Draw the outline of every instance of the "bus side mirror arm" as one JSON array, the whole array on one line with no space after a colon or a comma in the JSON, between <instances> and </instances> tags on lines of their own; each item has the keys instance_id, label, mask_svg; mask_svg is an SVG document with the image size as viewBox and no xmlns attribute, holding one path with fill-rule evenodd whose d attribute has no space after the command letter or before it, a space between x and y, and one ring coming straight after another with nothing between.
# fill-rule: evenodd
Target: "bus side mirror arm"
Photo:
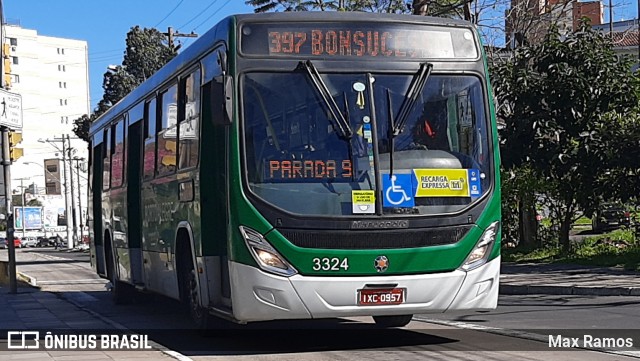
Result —
<instances>
[{"instance_id":1,"label":"bus side mirror arm","mask_svg":"<svg viewBox=\"0 0 640 361\"><path fill-rule=\"evenodd\" d=\"M232 123L233 115L233 77L226 75L223 76L224 86L224 119L225 125L229 125Z\"/></svg>"}]
</instances>

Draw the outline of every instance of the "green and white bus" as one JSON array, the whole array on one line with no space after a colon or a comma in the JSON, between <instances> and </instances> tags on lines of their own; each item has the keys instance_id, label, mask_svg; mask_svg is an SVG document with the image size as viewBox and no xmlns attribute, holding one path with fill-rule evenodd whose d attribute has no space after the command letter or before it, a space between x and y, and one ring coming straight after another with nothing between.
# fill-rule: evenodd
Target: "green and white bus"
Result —
<instances>
[{"instance_id":1,"label":"green and white bus","mask_svg":"<svg viewBox=\"0 0 640 361\"><path fill-rule=\"evenodd\" d=\"M485 56L476 29L468 22L428 17L363 13L299 12L237 15L225 18L91 125L90 219L92 264L98 274L112 281L114 301L123 303L136 291L158 293L185 302L198 326L207 328L217 316L241 323L281 319L309 319L350 316L372 316L383 327L406 325L414 314L466 309L494 309L497 304L500 262L500 203L499 152L495 115Z\"/></svg>"}]
</instances>

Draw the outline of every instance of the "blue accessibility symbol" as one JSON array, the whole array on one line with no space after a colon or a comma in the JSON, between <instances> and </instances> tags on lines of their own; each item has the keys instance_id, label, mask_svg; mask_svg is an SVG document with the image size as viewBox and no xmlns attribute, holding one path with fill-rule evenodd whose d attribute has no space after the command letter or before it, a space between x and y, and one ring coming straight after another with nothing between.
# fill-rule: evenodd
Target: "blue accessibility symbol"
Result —
<instances>
[{"instance_id":1,"label":"blue accessibility symbol","mask_svg":"<svg viewBox=\"0 0 640 361\"><path fill-rule=\"evenodd\" d=\"M391 175L387 174L382 174L383 198L383 207L413 207L415 204L412 189L412 174L395 174Z\"/></svg>"}]
</instances>

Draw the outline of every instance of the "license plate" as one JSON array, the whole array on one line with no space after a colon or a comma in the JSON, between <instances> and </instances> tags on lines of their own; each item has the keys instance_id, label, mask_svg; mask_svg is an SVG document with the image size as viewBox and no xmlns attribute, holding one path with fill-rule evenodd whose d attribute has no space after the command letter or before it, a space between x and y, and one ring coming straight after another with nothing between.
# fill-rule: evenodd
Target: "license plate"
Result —
<instances>
[{"instance_id":1,"label":"license plate","mask_svg":"<svg viewBox=\"0 0 640 361\"><path fill-rule=\"evenodd\" d=\"M364 289L358 290L358 305L364 306L383 305L395 305L404 303L405 299L405 288L393 288L391 289Z\"/></svg>"}]
</instances>

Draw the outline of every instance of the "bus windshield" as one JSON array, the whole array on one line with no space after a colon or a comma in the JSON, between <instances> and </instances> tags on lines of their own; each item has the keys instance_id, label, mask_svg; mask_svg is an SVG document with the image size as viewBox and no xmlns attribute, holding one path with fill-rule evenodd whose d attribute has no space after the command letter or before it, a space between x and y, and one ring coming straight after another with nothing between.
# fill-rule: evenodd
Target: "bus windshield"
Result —
<instances>
[{"instance_id":1,"label":"bus windshield","mask_svg":"<svg viewBox=\"0 0 640 361\"><path fill-rule=\"evenodd\" d=\"M401 110L406 114L401 129L394 121L398 116L415 74L320 73L322 80L353 134L345 137L316 84L304 70L291 73L255 72L245 74L242 81L244 134L246 151L245 163L250 191L264 201L287 212L303 215L352 216L359 214L374 214L374 209L366 204L359 208L354 206L358 191L369 191L373 194L382 194L381 210L383 215L398 214L429 215L456 212L465 208L486 193L491 184L490 174L489 129L481 80L475 76L455 74L431 74L410 108ZM379 158L376 165L374 150Z\"/></svg>"}]
</instances>

